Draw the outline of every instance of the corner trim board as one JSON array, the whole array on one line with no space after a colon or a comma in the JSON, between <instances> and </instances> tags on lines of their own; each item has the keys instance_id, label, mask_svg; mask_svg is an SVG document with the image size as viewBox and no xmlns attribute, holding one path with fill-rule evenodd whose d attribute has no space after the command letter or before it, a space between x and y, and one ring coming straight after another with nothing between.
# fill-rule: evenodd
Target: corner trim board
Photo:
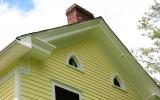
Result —
<instances>
[{"instance_id":1,"label":"corner trim board","mask_svg":"<svg viewBox=\"0 0 160 100\"><path fill-rule=\"evenodd\" d=\"M30 67L16 67L15 72L15 100L21 100L21 75L22 73L28 75L30 72Z\"/></svg>"}]
</instances>

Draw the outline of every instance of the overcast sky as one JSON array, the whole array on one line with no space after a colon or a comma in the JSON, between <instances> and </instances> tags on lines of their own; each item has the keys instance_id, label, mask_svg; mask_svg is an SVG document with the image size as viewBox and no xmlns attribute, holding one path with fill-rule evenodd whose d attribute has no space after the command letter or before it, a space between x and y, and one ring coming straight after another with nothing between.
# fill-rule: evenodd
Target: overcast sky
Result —
<instances>
[{"instance_id":1,"label":"overcast sky","mask_svg":"<svg viewBox=\"0 0 160 100\"><path fill-rule=\"evenodd\" d=\"M102 16L122 42L127 46L130 51L131 47L133 49L140 47L147 44L148 43L148 39L144 37L141 36L142 33L137 29L138 20L139 20L144 13L144 12L148 10L149 6L153 4L155 2L152 0L0 0L0 50L4 48L18 36L28 33L46 29L61 26L67 24L67 22L65 14L66 9L74 3L76 3L85 8L91 12L96 16L94 17Z\"/></svg>"},{"instance_id":2,"label":"overcast sky","mask_svg":"<svg viewBox=\"0 0 160 100\"><path fill-rule=\"evenodd\" d=\"M28 33L34 32L42 30L56 27L60 26L65 25L67 24L67 20L65 14L66 9L73 4L76 3L86 9L93 13L96 17L101 16L104 18L106 22L111 28L123 43L129 50L134 49L141 47L147 46L149 42L150 43L148 38L141 36L142 33L137 29L138 21L144 14L145 11L148 11L149 7L154 3L154 0L0 0L0 51L4 48L10 43L18 36Z\"/></svg>"}]
</instances>

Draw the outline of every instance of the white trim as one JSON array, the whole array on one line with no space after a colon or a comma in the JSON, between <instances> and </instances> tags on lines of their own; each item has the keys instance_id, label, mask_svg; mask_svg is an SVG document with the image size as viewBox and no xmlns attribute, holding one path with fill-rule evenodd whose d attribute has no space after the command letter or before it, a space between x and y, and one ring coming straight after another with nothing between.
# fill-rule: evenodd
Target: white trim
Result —
<instances>
[{"instance_id":1,"label":"white trim","mask_svg":"<svg viewBox=\"0 0 160 100\"><path fill-rule=\"evenodd\" d=\"M30 51L31 48L28 47L19 43L16 41L15 41L12 43L0 52L0 71L1 71L12 63L25 54Z\"/></svg>"},{"instance_id":2,"label":"white trim","mask_svg":"<svg viewBox=\"0 0 160 100\"><path fill-rule=\"evenodd\" d=\"M49 43L42 40L38 38L34 37L32 37L32 49L30 53L32 57L33 57L40 60L44 59L48 57L52 54L52 52L56 47L54 45L50 44Z\"/></svg>"},{"instance_id":3,"label":"white trim","mask_svg":"<svg viewBox=\"0 0 160 100\"><path fill-rule=\"evenodd\" d=\"M21 88L20 90L21 86L21 74L18 67L17 67L15 71L15 100L22 100L20 99L21 93Z\"/></svg>"},{"instance_id":4,"label":"white trim","mask_svg":"<svg viewBox=\"0 0 160 100\"><path fill-rule=\"evenodd\" d=\"M27 68L22 68L24 69L17 67L13 69L6 74L2 77L0 79L0 85L4 83L6 81L13 76L14 76L15 88L14 86L15 90L15 96L14 100L22 100L20 98L21 92L21 88L20 90L21 86L21 73L27 72L25 71L29 69Z\"/></svg>"},{"instance_id":5,"label":"white trim","mask_svg":"<svg viewBox=\"0 0 160 100\"><path fill-rule=\"evenodd\" d=\"M17 43L18 43L22 45L27 46L27 47L32 48L32 43L31 36L27 36L25 37L18 38L16 39Z\"/></svg>"},{"instance_id":6,"label":"white trim","mask_svg":"<svg viewBox=\"0 0 160 100\"><path fill-rule=\"evenodd\" d=\"M54 80L53 85L53 95L52 93L53 97L52 100L56 100L55 91L55 86L57 86L65 89L74 93L78 94L79 96L79 100L82 100L81 92L77 89L71 86L58 82L55 82Z\"/></svg>"},{"instance_id":7,"label":"white trim","mask_svg":"<svg viewBox=\"0 0 160 100\"><path fill-rule=\"evenodd\" d=\"M62 33L61 31L55 33L58 33L54 35L55 34L50 35L46 33L44 33L48 35L43 37L46 37L42 39L46 40L44 41L50 42L54 40L58 40L58 39L70 36L75 34L79 34L80 32L84 33L82 32L85 31L93 29L99 26L100 25L94 24L90 25L92 24L85 26L82 25L81 27L83 28L75 30L70 30L66 29L68 30L64 29L65 30L67 30ZM76 28L71 27L74 29ZM53 32L54 34L54 31Z\"/></svg>"},{"instance_id":8,"label":"white trim","mask_svg":"<svg viewBox=\"0 0 160 100\"><path fill-rule=\"evenodd\" d=\"M21 100L21 76L22 72L24 74L29 74L30 72L30 64L26 64L28 65L25 67L23 67L17 66L15 70L15 100Z\"/></svg>"},{"instance_id":9,"label":"white trim","mask_svg":"<svg viewBox=\"0 0 160 100\"><path fill-rule=\"evenodd\" d=\"M15 99L13 100L21 100L20 97L21 92L20 94L21 89L20 91L21 79L21 73L24 72L24 68L23 70L18 67L17 67L13 69L6 74L2 77L0 79L0 85L4 83L6 81L13 76L14 76L15 88L14 86L15 90ZM26 70L26 69L25 68L25 70Z\"/></svg>"}]
</instances>

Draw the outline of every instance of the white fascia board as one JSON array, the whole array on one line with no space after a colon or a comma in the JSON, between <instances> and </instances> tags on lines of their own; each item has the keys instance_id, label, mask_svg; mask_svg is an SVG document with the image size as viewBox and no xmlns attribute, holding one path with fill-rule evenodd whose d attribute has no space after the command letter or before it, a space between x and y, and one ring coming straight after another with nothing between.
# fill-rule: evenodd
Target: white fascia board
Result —
<instances>
[{"instance_id":1,"label":"white fascia board","mask_svg":"<svg viewBox=\"0 0 160 100\"><path fill-rule=\"evenodd\" d=\"M20 40L16 40L14 41L4 49L0 52L0 70L1 70L6 67L8 66L19 58L25 54L31 49L30 46L26 45L23 44L18 41Z\"/></svg>"},{"instance_id":2,"label":"white fascia board","mask_svg":"<svg viewBox=\"0 0 160 100\"><path fill-rule=\"evenodd\" d=\"M32 55L29 56L40 59L43 59L49 56L56 47L48 43L37 38L36 38L29 36L26 36L18 38L9 45L4 49L0 52L0 70L2 70L6 67L8 66L19 58L28 53Z\"/></svg>"},{"instance_id":3,"label":"white fascia board","mask_svg":"<svg viewBox=\"0 0 160 100\"><path fill-rule=\"evenodd\" d=\"M30 35L28 36L23 36L19 38L18 39L18 43L19 43L28 47L31 48L28 54L28 56L41 60L46 58L51 55L51 54L54 48L55 49L56 47L48 43L49 42L43 41L44 40L37 38L39 37L30 36Z\"/></svg>"},{"instance_id":4,"label":"white fascia board","mask_svg":"<svg viewBox=\"0 0 160 100\"><path fill-rule=\"evenodd\" d=\"M31 57L41 60L46 58L50 56L52 52L56 47L53 45L49 44L49 43L42 40L36 37L32 37L32 50L30 52Z\"/></svg>"},{"instance_id":5,"label":"white fascia board","mask_svg":"<svg viewBox=\"0 0 160 100\"><path fill-rule=\"evenodd\" d=\"M32 36L38 37L38 38L47 42L49 42L59 39L66 37L64 38L74 35L79 34L79 33L87 31L92 29L96 27L97 27L97 26L99 23L99 19L92 19L94 20L90 20L85 22L69 25L67 25L55 28L42 31L37 34L36 33Z\"/></svg>"},{"instance_id":6,"label":"white fascia board","mask_svg":"<svg viewBox=\"0 0 160 100\"><path fill-rule=\"evenodd\" d=\"M67 31L63 33L58 34L60 35L55 36L51 36L46 38L47 43L48 42L56 40L63 38L70 37L77 34L90 30L95 28L99 26L97 25L90 25L90 26L79 29L71 31L68 31L67 33Z\"/></svg>"},{"instance_id":7,"label":"white fascia board","mask_svg":"<svg viewBox=\"0 0 160 100\"><path fill-rule=\"evenodd\" d=\"M32 47L32 41L31 36L23 36L25 37L18 38L16 39L17 43L22 44L20 45L26 46L30 48Z\"/></svg>"},{"instance_id":8,"label":"white fascia board","mask_svg":"<svg viewBox=\"0 0 160 100\"><path fill-rule=\"evenodd\" d=\"M53 45L49 44L49 43L42 40L36 37L32 37L32 48L37 48L38 50L38 48L42 51L47 52L45 53L50 53L54 50L53 49L57 48Z\"/></svg>"}]
</instances>

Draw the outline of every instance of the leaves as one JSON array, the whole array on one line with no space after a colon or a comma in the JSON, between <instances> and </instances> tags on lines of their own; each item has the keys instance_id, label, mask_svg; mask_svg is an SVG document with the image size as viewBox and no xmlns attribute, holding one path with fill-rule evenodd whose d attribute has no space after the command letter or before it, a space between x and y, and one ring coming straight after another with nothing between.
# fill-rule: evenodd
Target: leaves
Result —
<instances>
[{"instance_id":1,"label":"leaves","mask_svg":"<svg viewBox=\"0 0 160 100\"><path fill-rule=\"evenodd\" d=\"M159 30L160 26L160 3L156 3L152 6L151 6L148 12L145 12L144 16L140 19L142 20L139 20L139 23L138 28L145 31L147 33L145 33L149 38L153 39L157 39L158 38L159 40L160 36L160 28Z\"/></svg>"},{"instance_id":2,"label":"leaves","mask_svg":"<svg viewBox=\"0 0 160 100\"><path fill-rule=\"evenodd\" d=\"M155 2L155 4L154 5L150 7L149 11L144 13L144 17L143 15L140 21L139 19L138 29L139 27L139 29L144 31L143 36L147 36L152 40L153 44L151 47L147 48L140 48L137 50L133 50L131 51L132 53L135 57L144 67L147 72L152 75L152 74L157 73L159 73L160 75L160 3ZM153 78L157 83L158 84L160 85L160 80L157 80L154 76Z\"/></svg>"}]
</instances>

